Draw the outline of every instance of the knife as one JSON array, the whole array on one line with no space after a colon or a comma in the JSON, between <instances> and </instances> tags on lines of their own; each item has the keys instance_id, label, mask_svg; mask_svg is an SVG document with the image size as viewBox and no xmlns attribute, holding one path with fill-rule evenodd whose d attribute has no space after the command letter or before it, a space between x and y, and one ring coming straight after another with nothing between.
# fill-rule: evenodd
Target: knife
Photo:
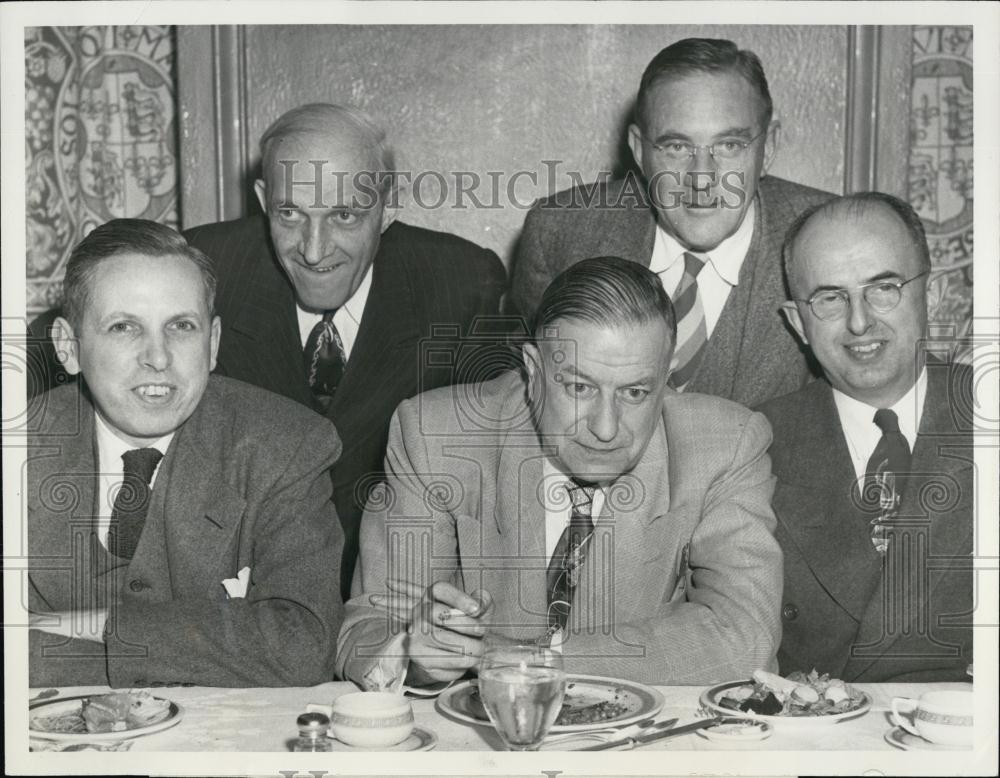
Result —
<instances>
[{"instance_id":1,"label":"knife","mask_svg":"<svg viewBox=\"0 0 1000 778\"><path fill-rule=\"evenodd\" d=\"M717 717L699 721L660 732L656 732L586 747L577 750L582 751L595 751L626 747L631 749L651 742L685 734L720 725L726 721L726 717Z\"/></svg>"}]
</instances>

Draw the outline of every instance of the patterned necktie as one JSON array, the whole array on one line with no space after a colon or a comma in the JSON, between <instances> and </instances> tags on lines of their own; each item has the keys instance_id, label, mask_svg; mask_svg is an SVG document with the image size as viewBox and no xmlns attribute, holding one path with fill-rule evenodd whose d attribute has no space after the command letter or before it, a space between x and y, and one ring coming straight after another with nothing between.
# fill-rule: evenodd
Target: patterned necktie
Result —
<instances>
[{"instance_id":1,"label":"patterned necktie","mask_svg":"<svg viewBox=\"0 0 1000 778\"><path fill-rule=\"evenodd\" d=\"M149 487L155 470L163 455L160 451L154 448L141 448L125 452L122 456L124 464L123 482L115 498L108 533L108 550L117 557L131 560L136 549L143 529L148 508L151 491Z\"/></svg>"},{"instance_id":2,"label":"patterned necktie","mask_svg":"<svg viewBox=\"0 0 1000 778\"><path fill-rule=\"evenodd\" d=\"M880 409L875 412L873 421L883 433L866 467L863 491L863 500L871 509L880 511L870 523L872 544L882 556L886 552L888 540L887 533L888 526L897 513L902 496L903 482L910 469L912 456L907 439L900 431L897 415L892 410Z\"/></svg>"},{"instance_id":3,"label":"patterned necktie","mask_svg":"<svg viewBox=\"0 0 1000 778\"><path fill-rule=\"evenodd\" d=\"M691 379L696 371L704 351L707 340L707 328L697 282L697 276L704 266L704 261L692 254L685 251L684 258L685 266L684 273L673 297L673 302L677 325L676 341L671 364L670 386L681 391Z\"/></svg>"},{"instance_id":4,"label":"patterned necktie","mask_svg":"<svg viewBox=\"0 0 1000 778\"><path fill-rule=\"evenodd\" d=\"M571 519L559 538L547 571L548 617L550 634L566 627L578 578L594 528L591 516L595 487L567 482L566 489L572 504Z\"/></svg>"},{"instance_id":5,"label":"patterned necktie","mask_svg":"<svg viewBox=\"0 0 1000 778\"><path fill-rule=\"evenodd\" d=\"M325 413L330 403L344 372L346 364L346 355L341 338L333 322L334 311L328 311L312 330L307 340L304 351L304 358L307 382L315 400Z\"/></svg>"}]
</instances>

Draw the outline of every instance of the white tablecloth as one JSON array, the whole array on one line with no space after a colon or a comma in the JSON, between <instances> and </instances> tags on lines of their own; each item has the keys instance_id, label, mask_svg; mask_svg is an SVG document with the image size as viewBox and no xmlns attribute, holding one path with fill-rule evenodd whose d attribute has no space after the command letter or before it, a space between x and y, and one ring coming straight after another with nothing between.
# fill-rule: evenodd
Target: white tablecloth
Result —
<instances>
[{"instance_id":1,"label":"white tablecloth","mask_svg":"<svg viewBox=\"0 0 1000 778\"><path fill-rule=\"evenodd\" d=\"M200 687L167 687L148 690L156 695L172 700L184 709L181 722L168 730L135 739L131 751L154 751L287 752L297 735L296 719L309 703L329 704L338 695L357 690L351 683L333 682L310 688L234 689ZM643 746L643 751L662 750L702 751L717 750L832 751L895 751L883 738L892 727L888 717L893 696L914 697L932 689L972 689L971 684L955 683L929 684L856 684L873 698L872 708L866 715L832 725L777 729L772 737L759 742L721 743L690 734ZM413 699L416 725L431 731L438 737L437 751L478 751L503 750L498 738L489 726L472 726L448 718L437 711L432 699ZM678 725L697 720L701 687L657 687L666 700L658 719L679 718ZM76 687L60 689L60 697L107 692L106 687Z\"/></svg>"}]
</instances>

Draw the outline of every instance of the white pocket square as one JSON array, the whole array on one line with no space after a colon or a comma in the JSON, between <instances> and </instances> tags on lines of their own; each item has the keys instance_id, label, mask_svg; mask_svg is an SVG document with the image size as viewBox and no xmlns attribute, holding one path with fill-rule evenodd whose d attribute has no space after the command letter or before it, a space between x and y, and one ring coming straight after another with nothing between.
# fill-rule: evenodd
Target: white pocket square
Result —
<instances>
[{"instance_id":1,"label":"white pocket square","mask_svg":"<svg viewBox=\"0 0 1000 778\"><path fill-rule=\"evenodd\" d=\"M237 577L233 578L223 579L222 584L225 588L230 599L245 598L250 578L251 569L249 566L245 566L238 572Z\"/></svg>"}]
</instances>

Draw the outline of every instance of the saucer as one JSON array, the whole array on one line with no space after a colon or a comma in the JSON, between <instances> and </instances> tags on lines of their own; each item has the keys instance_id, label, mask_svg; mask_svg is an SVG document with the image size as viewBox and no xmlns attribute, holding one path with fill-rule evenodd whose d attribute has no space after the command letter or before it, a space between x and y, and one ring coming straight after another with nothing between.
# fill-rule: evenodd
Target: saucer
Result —
<instances>
[{"instance_id":1,"label":"saucer","mask_svg":"<svg viewBox=\"0 0 1000 778\"><path fill-rule=\"evenodd\" d=\"M935 744L920 737L912 734L897 726L887 731L884 736L885 740L891 745L904 750L964 751L972 749L970 746Z\"/></svg>"},{"instance_id":2,"label":"saucer","mask_svg":"<svg viewBox=\"0 0 1000 778\"><path fill-rule=\"evenodd\" d=\"M333 744L333 750L340 752L395 752L418 751L427 751L434 748L438 739L436 734L430 729L414 725L413 731L405 740L395 745L379 749L357 747L348 745L329 735L329 738Z\"/></svg>"},{"instance_id":3,"label":"saucer","mask_svg":"<svg viewBox=\"0 0 1000 778\"><path fill-rule=\"evenodd\" d=\"M718 742L741 742L758 741L766 739L772 735L774 730L773 726L765 721L747 720L729 722L714 727L698 730L698 734L707 739Z\"/></svg>"}]
</instances>

